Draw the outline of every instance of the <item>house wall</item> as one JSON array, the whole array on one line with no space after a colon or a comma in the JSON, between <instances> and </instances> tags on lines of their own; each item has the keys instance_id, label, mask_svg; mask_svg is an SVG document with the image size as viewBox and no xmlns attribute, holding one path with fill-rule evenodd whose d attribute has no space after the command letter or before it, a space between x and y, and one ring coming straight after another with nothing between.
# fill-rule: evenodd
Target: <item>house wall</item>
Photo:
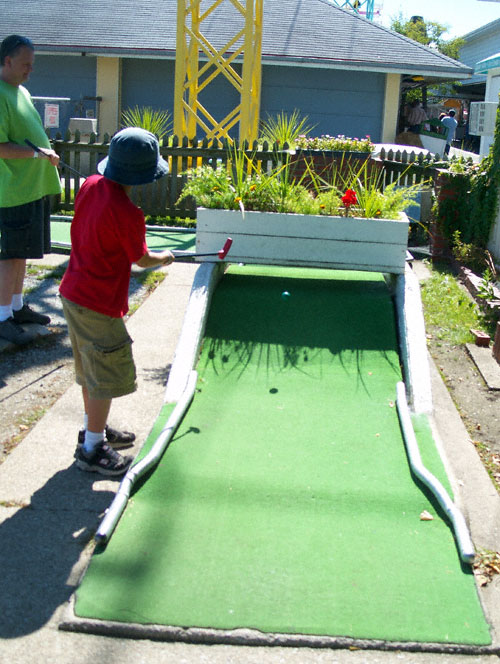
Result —
<instances>
[{"instance_id":1,"label":"house wall","mask_svg":"<svg viewBox=\"0 0 500 664\"><path fill-rule=\"evenodd\" d=\"M314 135L328 134L362 138L369 135L373 141L380 143L383 119L386 75L382 74L353 71L267 65L263 67L262 76L261 105L261 118L265 119L267 114L275 115L281 111L291 112L295 109L308 116L309 124L316 125Z\"/></svg>"},{"instance_id":2,"label":"house wall","mask_svg":"<svg viewBox=\"0 0 500 664\"><path fill-rule=\"evenodd\" d=\"M98 122L99 126L98 130L102 137L106 133L111 136L119 125L121 113L121 66L122 62L120 58L110 57L100 57L97 59L96 84L97 94L102 100L100 104Z\"/></svg>"},{"instance_id":3,"label":"house wall","mask_svg":"<svg viewBox=\"0 0 500 664\"><path fill-rule=\"evenodd\" d=\"M488 71L485 94L485 101L490 102L499 103L500 87L500 68L496 68ZM489 152L490 147L494 140L494 134L489 135L482 135L480 141L480 153L481 157L487 156Z\"/></svg>"},{"instance_id":4,"label":"house wall","mask_svg":"<svg viewBox=\"0 0 500 664\"><path fill-rule=\"evenodd\" d=\"M262 72L261 107L261 119L265 120L268 115L274 116L281 111L289 113L296 109L309 117L309 123L316 126L313 133L362 137L368 134L376 141L381 140L384 107L386 78L385 74L368 74L363 72L339 71L324 69L302 68L264 65ZM154 61L139 59L124 59L122 71L122 108L132 107L138 104L173 113L174 101L174 76L175 64L173 60L160 60ZM199 96L199 101L214 117L217 121L221 121L238 103L237 90L220 74ZM233 136L238 136L238 130L236 126L229 132ZM241 67L234 65L235 70L241 74Z\"/></svg>"},{"instance_id":5,"label":"house wall","mask_svg":"<svg viewBox=\"0 0 500 664\"><path fill-rule=\"evenodd\" d=\"M396 131L398 123L399 110L401 94L401 76L398 74L387 74L385 84L385 91L384 110L381 143L393 143L395 139Z\"/></svg>"},{"instance_id":6,"label":"house wall","mask_svg":"<svg viewBox=\"0 0 500 664\"><path fill-rule=\"evenodd\" d=\"M483 28L466 35L466 43L460 50L460 62L474 69L477 63L486 58L496 53L500 50L500 26L495 27L491 26L487 30ZM474 74L472 78L467 80L467 85L479 82L484 82L487 76L480 74Z\"/></svg>"},{"instance_id":7,"label":"house wall","mask_svg":"<svg viewBox=\"0 0 500 664\"><path fill-rule=\"evenodd\" d=\"M262 73L261 116L263 120L280 112L292 113L294 109L307 116L310 125L315 125L314 134L343 135L362 138L368 135L376 142L386 140L391 131L391 108L398 103L395 98L386 106L387 78L386 74L318 68L264 65ZM174 101L174 60L124 58L121 62L121 86L107 83L105 74L110 68L98 66L96 57L42 55L37 58L35 71L28 87L33 96L66 96L72 99L72 116L80 117L85 115L85 107L96 107L94 102L81 102L82 96L96 96L96 88L103 97L121 94L121 107L148 106L173 113ZM238 103L237 92L223 76L219 76L200 95L200 101L217 120L224 118ZM114 132L108 121L106 127L101 131ZM236 125L230 133L236 137L239 131Z\"/></svg>"},{"instance_id":8,"label":"house wall","mask_svg":"<svg viewBox=\"0 0 500 664\"><path fill-rule=\"evenodd\" d=\"M63 135L67 130L70 117L86 117L87 110L97 115L96 101L83 100L83 96L96 97L96 58L88 56L63 56L35 54L34 70L26 86L32 96L37 97L68 97L72 101L61 103L60 115L61 123L59 130Z\"/></svg>"},{"instance_id":9,"label":"house wall","mask_svg":"<svg viewBox=\"0 0 500 664\"><path fill-rule=\"evenodd\" d=\"M175 62L171 60L158 60L154 61L141 59L124 59L122 71L122 108L141 106L150 106L156 110L166 110L171 113L173 121L174 108ZM221 121L238 103L238 96L236 90L223 76L219 75L216 79L199 94L199 101L217 121ZM235 70L241 75L241 69L240 65L234 65ZM232 136L237 136L237 129L230 132ZM199 139L204 136L200 132Z\"/></svg>"},{"instance_id":10,"label":"house wall","mask_svg":"<svg viewBox=\"0 0 500 664\"><path fill-rule=\"evenodd\" d=\"M137 106L148 106L158 110L167 110L173 113L174 93L174 74L175 62L171 60L155 60L135 58L123 58L122 63L122 109L131 108Z\"/></svg>"}]
</instances>

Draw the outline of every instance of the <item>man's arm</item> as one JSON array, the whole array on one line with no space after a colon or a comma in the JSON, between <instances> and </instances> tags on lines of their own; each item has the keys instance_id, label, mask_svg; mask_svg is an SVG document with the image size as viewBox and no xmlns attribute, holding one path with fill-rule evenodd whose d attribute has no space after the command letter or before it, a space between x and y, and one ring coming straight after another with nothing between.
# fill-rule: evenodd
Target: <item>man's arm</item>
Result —
<instances>
[{"instance_id":1,"label":"man's arm","mask_svg":"<svg viewBox=\"0 0 500 664\"><path fill-rule=\"evenodd\" d=\"M53 166L58 166L60 158L54 150L46 148L39 148L40 152L36 153L32 148L14 143L10 142L6 142L4 143L0 143L0 158L5 159L27 159L34 158L35 154L39 158L45 158L49 160Z\"/></svg>"},{"instance_id":2,"label":"man's arm","mask_svg":"<svg viewBox=\"0 0 500 664\"><path fill-rule=\"evenodd\" d=\"M169 250L165 250L160 252L152 252L149 250L135 263L140 267L145 268L154 267L160 265L167 265L171 264L174 260L174 256Z\"/></svg>"}]
</instances>

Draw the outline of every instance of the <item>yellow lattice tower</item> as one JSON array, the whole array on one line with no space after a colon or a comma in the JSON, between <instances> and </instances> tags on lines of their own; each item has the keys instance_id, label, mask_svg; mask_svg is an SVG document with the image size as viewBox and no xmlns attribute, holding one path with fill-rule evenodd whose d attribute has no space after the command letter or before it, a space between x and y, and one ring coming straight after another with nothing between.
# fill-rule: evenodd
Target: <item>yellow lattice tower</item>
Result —
<instances>
[{"instance_id":1,"label":"yellow lattice tower","mask_svg":"<svg viewBox=\"0 0 500 664\"><path fill-rule=\"evenodd\" d=\"M251 141L257 139L260 103L261 73L261 51L263 0L246 0L245 4L237 0L178 0L174 114L174 133L181 137L195 138L199 127L207 138L230 138L228 133L239 121L239 139ZM201 104L198 96L219 75L223 75L239 93L239 102L222 120L217 121L208 109ZM237 30L221 48L213 46L203 33L203 24L222 3L230 3L235 11L241 14ZM235 68L234 63L242 58L243 62L241 75Z\"/></svg>"}]
</instances>

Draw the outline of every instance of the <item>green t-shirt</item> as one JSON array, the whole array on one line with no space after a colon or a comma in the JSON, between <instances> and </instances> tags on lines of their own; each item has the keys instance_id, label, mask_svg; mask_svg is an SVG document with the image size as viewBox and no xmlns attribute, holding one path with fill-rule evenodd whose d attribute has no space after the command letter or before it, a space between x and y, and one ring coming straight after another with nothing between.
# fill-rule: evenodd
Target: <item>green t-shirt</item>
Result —
<instances>
[{"instance_id":1,"label":"green t-shirt","mask_svg":"<svg viewBox=\"0 0 500 664\"><path fill-rule=\"evenodd\" d=\"M46 159L4 159L0 159L0 207L12 207L31 202L50 194L59 194L61 190L59 176L56 168ZM22 86L17 87L0 80L0 143L10 142L25 146L25 139L28 139L37 146L51 148L50 143L42 124L41 119L31 100L29 92Z\"/></svg>"}]
</instances>

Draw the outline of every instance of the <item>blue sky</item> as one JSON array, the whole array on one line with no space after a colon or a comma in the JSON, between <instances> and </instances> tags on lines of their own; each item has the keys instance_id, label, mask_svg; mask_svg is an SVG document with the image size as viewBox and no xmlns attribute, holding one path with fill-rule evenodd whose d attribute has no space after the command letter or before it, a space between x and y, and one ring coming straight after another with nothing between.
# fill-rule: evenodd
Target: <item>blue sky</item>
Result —
<instances>
[{"instance_id":1,"label":"blue sky","mask_svg":"<svg viewBox=\"0 0 500 664\"><path fill-rule=\"evenodd\" d=\"M389 28L391 17L396 16L401 12L407 18L413 15L423 16L424 20L437 22L450 27L449 31L443 35L443 39L450 39L454 37L462 36L490 22L500 18L500 2L495 2L476 0L375 0L375 6L382 4L382 17L377 20Z\"/></svg>"}]
</instances>

